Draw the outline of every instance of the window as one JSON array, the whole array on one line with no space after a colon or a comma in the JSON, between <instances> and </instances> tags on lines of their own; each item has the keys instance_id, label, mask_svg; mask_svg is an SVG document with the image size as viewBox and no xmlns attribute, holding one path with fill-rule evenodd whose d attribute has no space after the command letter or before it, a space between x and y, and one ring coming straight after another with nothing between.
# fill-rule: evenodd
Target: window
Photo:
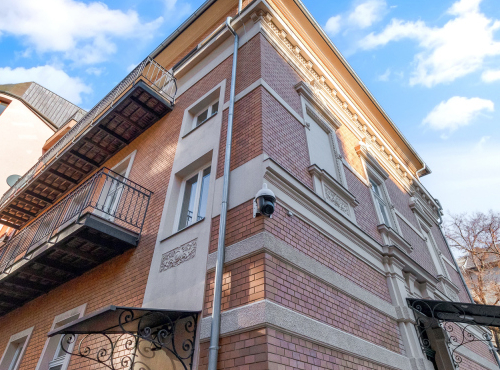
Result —
<instances>
[{"instance_id":1,"label":"window","mask_svg":"<svg viewBox=\"0 0 500 370\"><path fill-rule=\"evenodd\" d=\"M18 369L27 345L28 343L34 327L32 327L21 332L11 336L8 343L5 351L0 361L0 370L16 370Z\"/></svg>"},{"instance_id":2,"label":"window","mask_svg":"<svg viewBox=\"0 0 500 370\"><path fill-rule=\"evenodd\" d=\"M335 148L333 140L336 138L335 133L327 124L323 122L318 118L314 119L313 114L309 108L308 113L305 118L308 128L306 134L309 151L311 165L316 165L321 169L326 171L329 175L338 180L340 180L336 162Z\"/></svg>"},{"instance_id":3,"label":"window","mask_svg":"<svg viewBox=\"0 0 500 370\"><path fill-rule=\"evenodd\" d=\"M384 190L381 184L376 183L373 179L370 179L371 189L374 196L375 203L379 217L382 222L388 226L392 226L391 225L389 214L389 209L385 195Z\"/></svg>"},{"instance_id":4,"label":"window","mask_svg":"<svg viewBox=\"0 0 500 370\"><path fill-rule=\"evenodd\" d=\"M0 116L7 107L8 105L9 104L2 101L0 101Z\"/></svg>"},{"instance_id":5,"label":"window","mask_svg":"<svg viewBox=\"0 0 500 370\"><path fill-rule=\"evenodd\" d=\"M184 189L181 193L183 195L179 221L178 230L180 230L192 224L205 218L208 194L208 190L210 178L211 167L206 167L195 174L187 178L183 185Z\"/></svg>"},{"instance_id":6,"label":"window","mask_svg":"<svg viewBox=\"0 0 500 370\"><path fill-rule=\"evenodd\" d=\"M65 370L69 364L70 356L61 348L62 335L54 336L47 339L40 358L37 365L36 370ZM69 323L83 316L86 306L85 304L80 306L59 315L55 317L51 329L51 331ZM65 349L70 353L73 349L74 342L72 343L65 343Z\"/></svg>"},{"instance_id":7,"label":"window","mask_svg":"<svg viewBox=\"0 0 500 370\"><path fill-rule=\"evenodd\" d=\"M196 116L193 122L193 127L191 128L195 128L199 126L211 118L218 113L219 102L217 101L213 102Z\"/></svg>"}]
</instances>

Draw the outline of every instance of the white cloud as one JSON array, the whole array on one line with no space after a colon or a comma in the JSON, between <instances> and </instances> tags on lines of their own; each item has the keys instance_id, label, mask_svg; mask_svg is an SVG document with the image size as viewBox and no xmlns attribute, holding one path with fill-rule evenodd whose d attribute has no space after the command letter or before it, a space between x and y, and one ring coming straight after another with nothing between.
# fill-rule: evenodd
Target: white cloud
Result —
<instances>
[{"instance_id":1,"label":"white cloud","mask_svg":"<svg viewBox=\"0 0 500 370\"><path fill-rule=\"evenodd\" d=\"M341 27L341 17L342 16L338 15L337 16L333 16L329 18L325 26L325 30L330 36L334 36L335 35L340 31Z\"/></svg>"},{"instance_id":2,"label":"white cloud","mask_svg":"<svg viewBox=\"0 0 500 370\"><path fill-rule=\"evenodd\" d=\"M391 70L389 67L383 74L378 76L377 79L384 82L388 81L391 74Z\"/></svg>"},{"instance_id":3,"label":"white cloud","mask_svg":"<svg viewBox=\"0 0 500 370\"><path fill-rule=\"evenodd\" d=\"M80 63L96 63L104 60L116 51L116 46L112 40L116 38L142 38L149 37L160 25L163 21L162 16L149 23L142 23L136 11L125 11L109 9L106 4L99 2L86 3L74 0L17 0L12 2L0 12L0 32L24 38L29 46L40 52L61 52L68 58Z\"/></svg>"},{"instance_id":4,"label":"white cloud","mask_svg":"<svg viewBox=\"0 0 500 370\"><path fill-rule=\"evenodd\" d=\"M444 101L437 105L425 118L422 122L425 124L436 130L446 130L453 131L462 126L468 125L483 112L494 112L494 103L490 100L478 98L468 98L455 96L445 101Z\"/></svg>"},{"instance_id":5,"label":"white cloud","mask_svg":"<svg viewBox=\"0 0 500 370\"><path fill-rule=\"evenodd\" d=\"M340 32L341 28L352 29L365 29L380 21L387 10L387 5L385 0L368 0L361 2L358 1L353 10L342 15L333 16L329 18L324 28L327 33L331 36L333 36Z\"/></svg>"},{"instance_id":6,"label":"white cloud","mask_svg":"<svg viewBox=\"0 0 500 370\"><path fill-rule=\"evenodd\" d=\"M500 142L482 137L478 142L448 142L441 145L430 145L421 148L420 153L426 160L433 172L429 175L422 178L422 181L431 193L441 201L445 211L455 213L479 211L487 212L490 208L500 212L500 197L496 196L500 187Z\"/></svg>"},{"instance_id":7,"label":"white cloud","mask_svg":"<svg viewBox=\"0 0 500 370\"><path fill-rule=\"evenodd\" d=\"M87 74L96 75L94 76L99 76L103 73L104 69L105 68L90 67L85 70L85 71Z\"/></svg>"},{"instance_id":8,"label":"white cloud","mask_svg":"<svg viewBox=\"0 0 500 370\"><path fill-rule=\"evenodd\" d=\"M377 34L371 33L359 42L362 49L371 49L388 44L390 42L405 39L411 39L417 42L422 51L416 54L414 62L415 68L410 78L410 85L418 84L431 87L437 84L449 82L480 69L485 59L490 56L500 55L500 43L494 39L495 32L500 28L500 21L487 18L479 9L480 0L461 0L456 2L448 9L447 13L454 17L441 27L429 27L422 21L406 21L394 19L386 27L383 31Z\"/></svg>"},{"instance_id":9,"label":"white cloud","mask_svg":"<svg viewBox=\"0 0 500 370\"><path fill-rule=\"evenodd\" d=\"M500 80L500 70L487 70L483 72L481 76L482 81L489 83L494 82Z\"/></svg>"},{"instance_id":10,"label":"white cloud","mask_svg":"<svg viewBox=\"0 0 500 370\"><path fill-rule=\"evenodd\" d=\"M71 77L62 70L50 65L45 65L27 69L20 67L12 69L9 67L0 68L0 83L4 84L34 81L72 102L79 105L82 101L81 95L92 92L91 88L87 85L78 77Z\"/></svg>"},{"instance_id":11,"label":"white cloud","mask_svg":"<svg viewBox=\"0 0 500 370\"><path fill-rule=\"evenodd\" d=\"M348 19L350 25L362 29L369 27L376 22L380 20L386 11L387 5L384 0L368 0L356 6L354 10L349 14Z\"/></svg>"}]
</instances>

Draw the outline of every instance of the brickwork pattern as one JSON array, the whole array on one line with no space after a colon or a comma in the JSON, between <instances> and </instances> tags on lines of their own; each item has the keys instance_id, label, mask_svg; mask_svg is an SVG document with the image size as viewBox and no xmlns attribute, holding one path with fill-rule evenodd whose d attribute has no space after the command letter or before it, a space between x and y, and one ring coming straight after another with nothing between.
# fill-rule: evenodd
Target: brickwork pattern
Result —
<instances>
[{"instance_id":1,"label":"brickwork pattern","mask_svg":"<svg viewBox=\"0 0 500 370\"><path fill-rule=\"evenodd\" d=\"M310 165L310 161L305 130L305 127L280 104L267 90L263 90L262 97L263 121L262 121L264 145L264 152L294 176L305 185L312 189L312 178L307 169Z\"/></svg>"},{"instance_id":2,"label":"brickwork pattern","mask_svg":"<svg viewBox=\"0 0 500 370\"><path fill-rule=\"evenodd\" d=\"M404 353L404 349L396 322L383 314L353 299L306 273L277 258L265 253L259 254L225 266L223 278L222 307L223 311L246 305L260 300L267 299L329 325L398 353ZM214 271L207 273L206 289L203 316L206 317L212 315L212 309L214 286Z\"/></svg>"},{"instance_id":3,"label":"brickwork pattern","mask_svg":"<svg viewBox=\"0 0 500 370\"><path fill-rule=\"evenodd\" d=\"M141 306L166 194L168 183L179 136L180 127L185 109L224 79L230 78L232 58L228 58L193 86L177 98L175 109L107 162L105 166L111 168L135 150L137 151L130 175L131 180L146 186L153 191L140 242L137 248L130 250L59 287L1 318L0 324L5 335L0 338L0 353L4 352L9 336L34 325L36 325L19 370L30 370L35 368L47 338L46 336L53 322L55 316L86 303L86 314L108 305ZM85 359L71 360L69 370L89 368Z\"/></svg>"},{"instance_id":4,"label":"brickwork pattern","mask_svg":"<svg viewBox=\"0 0 500 370\"><path fill-rule=\"evenodd\" d=\"M473 370L483 370L490 369L485 367L484 367L479 364L478 363L473 361L467 357L461 355L462 361L460 364L460 368L462 369Z\"/></svg>"},{"instance_id":5,"label":"brickwork pattern","mask_svg":"<svg viewBox=\"0 0 500 370\"><path fill-rule=\"evenodd\" d=\"M262 253L225 266L224 268L222 292L222 310L224 311L260 300L265 299L265 282L264 278L265 272L265 255ZM211 271L207 275L204 307L203 316L206 317L211 315L215 282L215 272Z\"/></svg>"},{"instance_id":6,"label":"brickwork pattern","mask_svg":"<svg viewBox=\"0 0 500 370\"><path fill-rule=\"evenodd\" d=\"M357 357L351 354L342 353L297 337L277 331L273 329L268 329L269 369L276 370L300 369L317 370L329 369L330 370L387 370L391 369Z\"/></svg>"},{"instance_id":7,"label":"brickwork pattern","mask_svg":"<svg viewBox=\"0 0 500 370\"><path fill-rule=\"evenodd\" d=\"M294 86L302 80L295 71L275 50L264 37L261 37L261 55L262 77L281 98L288 103L293 110L300 115L302 114L302 106L300 97L294 87Z\"/></svg>"},{"instance_id":8,"label":"brickwork pattern","mask_svg":"<svg viewBox=\"0 0 500 370\"><path fill-rule=\"evenodd\" d=\"M460 277L458 272L446 263L445 264L445 265L450 276L451 281L460 289L458 295L461 302L465 302L470 303L471 301L463 284Z\"/></svg>"},{"instance_id":9,"label":"brickwork pattern","mask_svg":"<svg viewBox=\"0 0 500 370\"><path fill-rule=\"evenodd\" d=\"M496 360L491 352L487 343L479 341L474 341L469 343L465 344L465 348L466 347L475 353L495 364L496 364ZM449 337L455 336L458 342L462 342L463 338L462 331L458 325L454 323L446 323L445 326L447 333ZM465 356L461 356L462 358Z\"/></svg>"},{"instance_id":10,"label":"brickwork pattern","mask_svg":"<svg viewBox=\"0 0 500 370\"><path fill-rule=\"evenodd\" d=\"M341 330L398 353L404 354L404 348L396 321L352 298L285 262L266 253L265 260L265 284L266 298Z\"/></svg>"},{"instance_id":11,"label":"brickwork pattern","mask_svg":"<svg viewBox=\"0 0 500 370\"><path fill-rule=\"evenodd\" d=\"M264 217L253 217L253 200L250 200L229 210L227 214L225 243L226 247L239 241L243 240L264 230ZM217 251L220 220L220 216L217 216L212 219L210 241L209 254Z\"/></svg>"},{"instance_id":12,"label":"brickwork pattern","mask_svg":"<svg viewBox=\"0 0 500 370\"><path fill-rule=\"evenodd\" d=\"M365 289L387 301L391 301L385 277L370 266L334 242L309 224L298 217L290 217L286 215L286 210L278 204L272 219L266 219L265 224L265 230L270 232L279 238L303 253L321 263Z\"/></svg>"},{"instance_id":13,"label":"brickwork pattern","mask_svg":"<svg viewBox=\"0 0 500 370\"><path fill-rule=\"evenodd\" d=\"M221 338L220 342L220 346L217 369L233 370L237 369L242 370L261 370L268 369L268 356L267 333L267 329L263 328ZM208 354L209 342L203 342L200 346L199 370L206 370L208 367Z\"/></svg>"},{"instance_id":14,"label":"brickwork pattern","mask_svg":"<svg viewBox=\"0 0 500 370\"><path fill-rule=\"evenodd\" d=\"M355 147L359 145L359 141L353 133L345 126L347 125L343 125L336 131L338 140L339 148L342 155L346 160L349 165L353 167L359 174L364 174L364 169L360 158L355 151Z\"/></svg>"},{"instance_id":15,"label":"brickwork pattern","mask_svg":"<svg viewBox=\"0 0 500 370\"><path fill-rule=\"evenodd\" d=\"M410 195L391 177L385 181L386 188L389 194L390 199L396 210L400 212L412 225L418 229L420 229L416 217L412 211L409 206Z\"/></svg>"},{"instance_id":16,"label":"brickwork pattern","mask_svg":"<svg viewBox=\"0 0 500 370\"><path fill-rule=\"evenodd\" d=\"M370 191L370 189L357 178L350 170L350 169L344 166L347 185L350 192L355 196L359 203L354 209L357 223L359 227L376 241L382 244L383 242L381 235L377 228L379 221Z\"/></svg>"}]
</instances>

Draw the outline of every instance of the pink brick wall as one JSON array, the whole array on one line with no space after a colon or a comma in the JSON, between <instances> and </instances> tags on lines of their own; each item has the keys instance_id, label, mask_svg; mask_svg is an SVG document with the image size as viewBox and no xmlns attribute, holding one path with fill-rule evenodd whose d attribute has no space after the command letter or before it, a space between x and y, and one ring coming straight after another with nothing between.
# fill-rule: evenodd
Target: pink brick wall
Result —
<instances>
[{"instance_id":1,"label":"pink brick wall","mask_svg":"<svg viewBox=\"0 0 500 370\"><path fill-rule=\"evenodd\" d=\"M296 216L292 217L287 216L285 209L278 205L272 219L267 219L265 223L265 229L303 253L316 260L367 290L387 301L391 301L385 277L367 264L334 242L326 236Z\"/></svg>"},{"instance_id":2,"label":"pink brick wall","mask_svg":"<svg viewBox=\"0 0 500 370\"><path fill-rule=\"evenodd\" d=\"M338 291L326 284L276 257L266 254L265 259L265 284L266 298L334 327L354 335L398 353L404 354L404 348L396 321Z\"/></svg>"}]
</instances>

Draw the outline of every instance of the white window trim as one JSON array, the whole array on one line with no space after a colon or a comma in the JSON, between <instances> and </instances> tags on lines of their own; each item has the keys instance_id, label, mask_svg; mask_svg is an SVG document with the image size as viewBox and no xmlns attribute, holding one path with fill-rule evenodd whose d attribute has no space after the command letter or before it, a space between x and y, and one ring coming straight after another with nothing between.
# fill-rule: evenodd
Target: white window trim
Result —
<instances>
[{"instance_id":1,"label":"white window trim","mask_svg":"<svg viewBox=\"0 0 500 370\"><path fill-rule=\"evenodd\" d=\"M427 247L436 268L438 274L448 279L450 278L440 250L439 250L432 234L431 228L427 226L427 224L420 216L416 216L420 227L422 231L422 235L424 236L424 241Z\"/></svg>"},{"instance_id":2,"label":"white window trim","mask_svg":"<svg viewBox=\"0 0 500 370\"><path fill-rule=\"evenodd\" d=\"M50 331L52 331L56 329L59 323L64 321L73 316L79 316L76 318L81 318L84 314L86 309L87 303L79 306L65 312L56 316L53 321ZM46 368L44 365L44 358L46 354L47 350L52 338L47 338L43 349L35 370L45 370ZM66 370L68 366L72 356L66 355L63 360L61 370ZM71 352L74 345L74 342L67 348ZM52 360L52 359L47 362L47 366ZM52 357L56 354L54 353ZM57 352L57 346L56 349Z\"/></svg>"},{"instance_id":3,"label":"white window trim","mask_svg":"<svg viewBox=\"0 0 500 370\"><path fill-rule=\"evenodd\" d=\"M4 352L0 361L0 370L17 370L19 367L34 329L34 326L24 330L18 333L11 336L8 342ZM18 342L22 342L22 348L18 358L15 364L12 364L12 358L8 364L4 362L10 354L9 352L12 344Z\"/></svg>"},{"instance_id":4,"label":"white window trim","mask_svg":"<svg viewBox=\"0 0 500 370\"><path fill-rule=\"evenodd\" d=\"M198 114L194 116L191 129L194 129L202 125L206 122L213 118L215 116L220 113L220 107L219 98L217 98L210 103L200 110ZM201 114L205 112L205 109L207 112L207 118L198 124L197 125L198 118ZM215 103L219 103L217 112L214 114L212 111L213 106Z\"/></svg>"},{"instance_id":5,"label":"white window trim","mask_svg":"<svg viewBox=\"0 0 500 370\"><path fill-rule=\"evenodd\" d=\"M205 125L209 121L217 117L222 117L225 88L225 84L226 80L224 80L206 93L184 110L183 121L181 127L181 137L184 138L192 132ZM196 126L196 119L205 109L212 106L218 100L219 105L217 114L210 116L204 121L200 125ZM210 96L210 105L207 101L203 104Z\"/></svg>"},{"instance_id":6,"label":"white window trim","mask_svg":"<svg viewBox=\"0 0 500 370\"><path fill-rule=\"evenodd\" d=\"M212 163L208 163L201 167L197 170L192 172L188 175L183 178L180 188L176 211L176 215L174 221L173 229L173 233L179 232L199 222L203 221L203 219L194 221L189 225L183 228L179 228L180 219L182 210L182 206L185 194L185 189L187 181L193 177L197 175L198 176L197 183L197 187L195 195L193 214L193 217L197 217L199 207L199 203L201 192L202 181L203 175L203 171L208 168L211 167ZM214 176L213 175L213 168L211 168L210 177ZM210 181L209 184L210 187Z\"/></svg>"}]
</instances>

